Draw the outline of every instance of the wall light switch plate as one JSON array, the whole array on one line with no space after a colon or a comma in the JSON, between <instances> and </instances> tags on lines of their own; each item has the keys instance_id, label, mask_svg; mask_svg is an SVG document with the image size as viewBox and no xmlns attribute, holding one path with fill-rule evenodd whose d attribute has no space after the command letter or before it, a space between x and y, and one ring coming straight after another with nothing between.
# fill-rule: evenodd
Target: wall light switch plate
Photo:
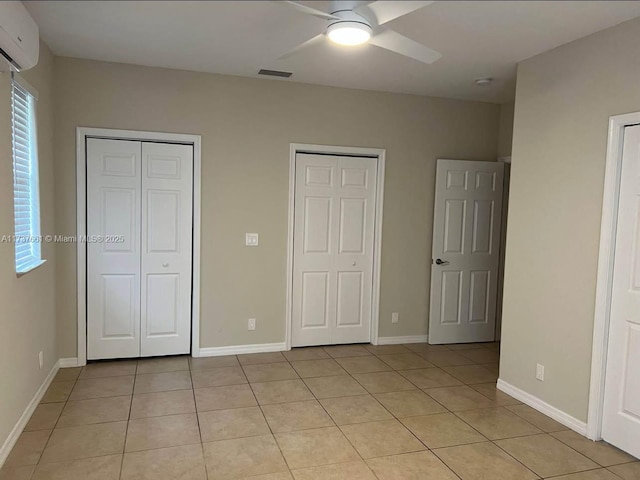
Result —
<instances>
[{"instance_id":1,"label":"wall light switch plate","mask_svg":"<svg viewBox=\"0 0 640 480\"><path fill-rule=\"evenodd\" d=\"M250 246L254 247L259 245L259 234L255 233L246 233L245 236L245 246Z\"/></svg>"},{"instance_id":2,"label":"wall light switch plate","mask_svg":"<svg viewBox=\"0 0 640 480\"><path fill-rule=\"evenodd\" d=\"M248 319L248 330L251 331L255 330L256 328L256 320L255 318L252 318Z\"/></svg>"},{"instance_id":3,"label":"wall light switch plate","mask_svg":"<svg viewBox=\"0 0 640 480\"><path fill-rule=\"evenodd\" d=\"M399 321L399 313L397 312L393 312L392 315L392 322L393 324L397 324Z\"/></svg>"},{"instance_id":4,"label":"wall light switch plate","mask_svg":"<svg viewBox=\"0 0 640 480\"><path fill-rule=\"evenodd\" d=\"M43 360L44 360L43 356L43 352L41 351L40 350L38 357L40 370L41 369L43 368Z\"/></svg>"},{"instance_id":5,"label":"wall light switch plate","mask_svg":"<svg viewBox=\"0 0 640 480\"><path fill-rule=\"evenodd\" d=\"M544 371L545 369L543 365L539 364L537 364L536 371L536 379L540 381L544 381Z\"/></svg>"}]
</instances>

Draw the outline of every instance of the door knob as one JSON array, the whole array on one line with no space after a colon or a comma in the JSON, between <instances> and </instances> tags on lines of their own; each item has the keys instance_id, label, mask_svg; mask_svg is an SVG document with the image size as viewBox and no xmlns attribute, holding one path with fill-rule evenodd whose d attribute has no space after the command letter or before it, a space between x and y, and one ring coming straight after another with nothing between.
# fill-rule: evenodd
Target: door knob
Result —
<instances>
[{"instance_id":1,"label":"door knob","mask_svg":"<svg viewBox=\"0 0 640 480\"><path fill-rule=\"evenodd\" d=\"M438 259L435 260L436 265L445 265L449 264L449 261L444 261L438 258Z\"/></svg>"}]
</instances>

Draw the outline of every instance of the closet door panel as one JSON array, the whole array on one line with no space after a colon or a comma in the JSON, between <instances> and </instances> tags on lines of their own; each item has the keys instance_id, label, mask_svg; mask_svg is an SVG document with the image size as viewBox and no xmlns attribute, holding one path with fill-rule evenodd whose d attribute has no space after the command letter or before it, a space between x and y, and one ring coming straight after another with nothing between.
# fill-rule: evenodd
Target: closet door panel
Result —
<instances>
[{"instance_id":1,"label":"closet door panel","mask_svg":"<svg viewBox=\"0 0 640 480\"><path fill-rule=\"evenodd\" d=\"M142 202L141 323L141 356L181 354L190 353L191 321L192 260L193 146L142 142Z\"/></svg>"},{"instance_id":2,"label":"closet door panel","mask_svg":"<svg viewBox=\"0 0 640 480\"><path fill-rule=\"evenodd\" d=\"M87 139L87 359L99 359L137 357L140 353L140 272L141 254L140 250L141 216L141 142L98 139Z\"/></svg>"}]
</instances>

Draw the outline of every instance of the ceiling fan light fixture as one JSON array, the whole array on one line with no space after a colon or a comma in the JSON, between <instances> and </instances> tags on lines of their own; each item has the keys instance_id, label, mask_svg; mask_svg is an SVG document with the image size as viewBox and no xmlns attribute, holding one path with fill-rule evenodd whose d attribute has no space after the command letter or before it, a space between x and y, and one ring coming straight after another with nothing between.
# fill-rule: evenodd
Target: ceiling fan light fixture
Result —
<instances>
[{"instance_id":1,"label":"ceiling fan light fixture","mask_svg":"<svg viewBox=\"0 0 640 480\"><path fill-rule=\"evenodd\" d=\"M335 23L329 26L327 30L327 35L331 41L340 45L349 46L354 46L366 43L371 37L372 31L371 27L361 22L349 21L345 21Z\"/></svg>"}]
</instances>

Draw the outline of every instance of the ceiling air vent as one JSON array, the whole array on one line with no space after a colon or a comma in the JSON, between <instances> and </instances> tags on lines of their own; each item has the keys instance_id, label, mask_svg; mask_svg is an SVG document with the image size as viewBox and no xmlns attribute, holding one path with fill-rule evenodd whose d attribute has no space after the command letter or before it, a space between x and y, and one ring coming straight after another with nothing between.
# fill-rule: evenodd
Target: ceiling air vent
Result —
<instances>
[{"instance_id":1,"label":"ceiling air vent","mask_svg":"<svg viewBox=\"0 0 640 480\"><path fill-rule=\"evenodd\" d=\"M257 73L260 75L277 77L288 78L292 76L292 72L278 71L274 70L262 69Z\"/></svg>"}]
</instances>

